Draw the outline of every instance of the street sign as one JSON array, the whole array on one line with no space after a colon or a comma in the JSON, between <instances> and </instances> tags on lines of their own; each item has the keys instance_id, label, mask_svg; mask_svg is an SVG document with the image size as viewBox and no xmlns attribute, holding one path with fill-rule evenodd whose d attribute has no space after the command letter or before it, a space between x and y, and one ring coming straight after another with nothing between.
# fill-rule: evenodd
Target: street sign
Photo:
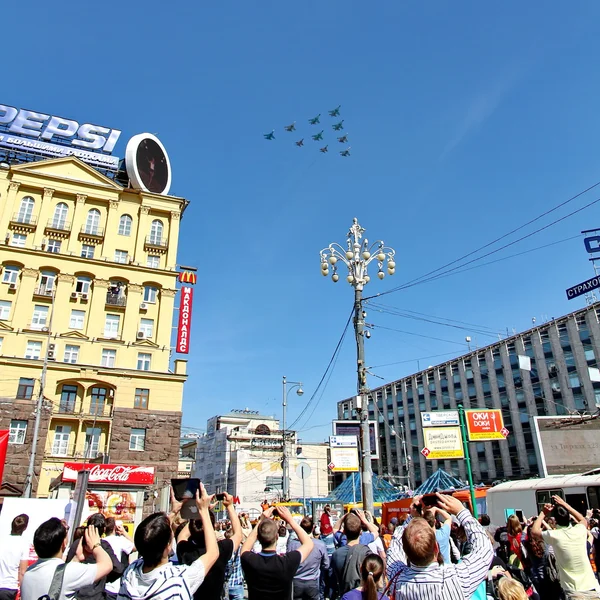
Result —
<instances>
[{"instance_id":1,"label":"street sign","mask_svg":"<svg viewBox=\"0 0 600 600\"><path fill-rule=\"evenodd\" d=\"M303 462L297 466L296 470L296 474L300 479L305 480L309 478L310 478L311 472L310 464Z\"/></svg>"},{"instance_id":2,"label":"street sign","mask_svg":"<svg viewBox=\"0 0 600 600\"><path fill-rule=\"evenodd\" d=\"M464 458L464 453L460 427L453 427L437 428L423 428L423 432L425 447L421 452L426 458L431 460L438 459L459 459Z\"/></svg>"},{"instance_id":3,"label":"street sign","mask_svg":"<svg viewBox=\"0 0 600 600\"><path fill-rule=\"evenodd\" d=\"M502 431L504 427L501 409L474 409L465 411L467 424L468 435L470 441L480 441L501 440L506 438Z\"/></svg>"},{"instance_id":4,"label":"street sign","mask_svg":"<svg viewBox=\"0 0 600 600\"><path fill-rule=\"evenodd\" d=\"M355 447L330 447L330 460L331 458L330 469L333 472L359 472L359 464L358 449Z\"/></svg>"},{"instance_id":5,"label":"street sign","mask_svg":"<svg viewBox=\"0 0 600 600\"><path fill-rule=\"evenodd\" d=\"M330 447L358 447L358 441L356 436L352 435L342 435L338 436L329 436L329 443Z\"/></svg>"},{"instance_id":6,"label":"street sign","mask_svg":"<svg viewBox=\"0 0 600 600\"><path fill-rule=\"evenodd\" d=\"M510 432L507 428L503 427L501 430L501 432L505 439L510 433Z\"/></svg>"},{"instance_id":7,"label":"street sign","mask_svg":"<svg viewBox=\"0 0 600 600\"><path fill-rule=\"evenodd\" d=\"M328 465L328 468L333 471L334 467L335 469L335 464L332 462L331 461Z\"/></svg>"},{"instance_id":8,"label":"street sign","mask_svg":"<svg viewBox=\"0 0 600 600\"><path fill-rule=\"evenodd\" d=\"M581 283L566 290L567 298L572 299L576 298L592 290L600 287L600 276L595 276L595 277Z\"/></svg>"},{"instance_id":9,"label":"street sign","mask_svg":"<svg viewBox=\"0 0 600 600\"><path fill-rule=\"evenodd\" d=\"M449 426L460 426L459 414L458 411L436 411L434 412L421 412L422 427Z\"/></svg>"}]
</instances>

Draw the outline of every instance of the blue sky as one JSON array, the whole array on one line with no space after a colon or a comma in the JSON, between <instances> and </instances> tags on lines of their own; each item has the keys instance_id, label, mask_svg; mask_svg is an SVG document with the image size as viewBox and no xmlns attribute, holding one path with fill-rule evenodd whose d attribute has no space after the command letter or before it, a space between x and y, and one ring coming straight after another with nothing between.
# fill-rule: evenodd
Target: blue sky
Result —
<instances>
[{"instance_id":1,"label":"blue sky","mask_svg":"<svg viewBox=\"0 0 600 600\"><path fill-rule=\"evenodd\" d=\"M174 173L172 191L191 200L180 230L180 263L198 265L189 373L184 400L184 424L202 430L208 417L238 407L280 415L282 374L305 383L305 397L291 399L291 422L317 386L352 309L352 289L342 279L337 285L320 275L319 250L333 241L343 242L353 217L358 217L371 240L382 238L398 252L395 278L370 282L366 292L372 294L416 278L516 227L598 181L598 4L587 0L569 6L558 2L367 3L355 1L249 3L236 1L225 3L103 2L29 3L26 16L17 5L3 9L4 71L1 102L123 129L118 154L132 135L145 131L157 134L169 152ZM375 329L367 345L367 362L375 374L389 381L466 351L465 335L481 346L494 341L480 330L504 332L579 308L584 300L567 302L564 289L593 275L580 237L535 252L414 287L379 300L386 305L476 324L476 333L381 313L368 306L368 321L390 329ZM333 373L313 415L299 422L304 440L321 440L328 436L336 402L355 392L354 340L348 334ZM599 204L488 259L494 259L579 235L581 229L600 227ZM325 111L340 104L353 155L342 159ZM291 143L314 132L305 121L320 112L330 153L321 155L316 142L306 139L304 149ZM555 218L600 197L599 187L551 216ZM297 120L298 135L283 132L282 126ZM266 142L261 135L276 128L276 141ZM371 377L373 388L383 382Z\"/></svg>"}]
</instances>

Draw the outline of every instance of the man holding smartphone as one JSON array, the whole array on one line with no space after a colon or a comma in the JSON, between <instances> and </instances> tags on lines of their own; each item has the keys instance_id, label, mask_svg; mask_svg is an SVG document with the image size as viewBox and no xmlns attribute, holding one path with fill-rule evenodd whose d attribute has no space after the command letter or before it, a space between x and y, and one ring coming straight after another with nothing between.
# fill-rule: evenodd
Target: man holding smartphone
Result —
<instances>
[{"instance_id":1,"label":"man holding smartphone","mask_svg":"<svg viewBox=\"0 0 600 600\"><path fill-rule=\"evenodd\" d=\"M233 534L230 539L224 539L217 542L219 553L217 560L211 570L206 576L202 584L194 594L194 598L204 600L220 600L224 587L226 570L228 563L232 556L238 549L242 540L242 530L241 523L234 506L233 497L229 493L217 494L216 499L221 501L226 509L232 526ZM182 529L177 538L177 556L180 564L190 565L206 552L205 532L201 522L197 520L192 520ZM215 521L214 512L210 511L210 518L213 525Z\"/></svg>"}]
</instances>

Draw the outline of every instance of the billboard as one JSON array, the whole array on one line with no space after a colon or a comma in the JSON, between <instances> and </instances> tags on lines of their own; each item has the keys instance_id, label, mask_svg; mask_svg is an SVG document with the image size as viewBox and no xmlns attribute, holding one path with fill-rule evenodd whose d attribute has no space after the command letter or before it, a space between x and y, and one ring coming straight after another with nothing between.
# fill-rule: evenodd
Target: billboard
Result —
<instances>
[{"instance_id":1,"label":"billboard","mask_svg":"<svg viewBox=\"0 0 600 600\"><path fill-rule=\"evenodd\" d=\"M541 461L540 472L541 476L574 474L586 472L600 466L600 419L585 418L568 416L557 416L553 417L533 417L534 428L538 451L538 460Z\"/></svg>"},{"instance_id":2,"label":"billboard","mask_svg":"<svg viewBox=\"0 0 600 600\"><path fill-rule=\"evenodd\" d=\"M183 354L188 354L189 350L191 327L192 310L193 292L193 288L189 286L183 286L180 290L181 294L179 312L179 318L177 331L176 352Z\"/></svg>"},{"instance_id":3,"label":"billboard","mask_svg":"<svg viewBox=\"0 0 600 600\"><path fill-rule=\"evenodd\" d=\"M154 484L154 478L155 468L151 467L132 465L101 464L91 465L85 465L85 469L90 471L89 478L89 484L138 485L146 486ZM63 482L76 482L78 473L84 469L83 463L64 463L62 478Z\"/></svg>"},{"instance_id":4,"label":"billboard","mask_svg":"<svg viewBox=\"0 0 600 600\"><path fill-rule=\"evenodd\" d=\"M158 194L167 194L171 184L171 170L169 158L163 145L154 135L146 133L133 136L127 144L125 158L126 169L133 188L139 189Z\"/></svg>"},{"instance_id":5,"label":"billboard","mask_svg":"<svg viewBox=\"0 0 600 600\"><path fill-rule=\"evenodd\" d=\"M332 423L334 436L356 436L360 441L360 421L356 420L334 420ZM376 421L369 421L370 436L371 456L372 459L379 459L379 454L378 425Z\"/></svg>"},{"instance_id":6,"label":"billboard","mask_svg":"<svg viewBox=\"0 0 600 600\"><path fill-rule=\"evenodd\" d=\"M465 411L468 434L470 441L482 441L501 440L506 439L509 432L504 427L502 413L500 409L474 409Z\"/></svg>"},{"instance_id":7,"label":"billboard","mask_svg":"<svg viewBox=\"0 0 600 600\"><path fill-rule=\"evenodd\" d=\"M330 459L329 468L333 473L342 472L359 472L359 464L358 447L334 447L336 446L330 448Z\"/></svg>"},{"instance_id":8,"label":"billboard","mask_svg":"<svg viewBox=\"0 0 600 600\"><path fill-rule=\"evenodd\" d=\"M451 427L437 428L423 428L424 447L421 452L426 459L434 460L441 459L460 459L464 458L464 454L461 431L460 427Z\"/></svg>"},{"instance_id":9,"label":"billboard","mask_svg":"<svg viewBox=\"0 0 600 600\"><path fill-rule=\"evenodd\" d=\"M458 411L436 411L434 412L421 412L422 427L449 426L460 426L459 414Z\"/></svg>"}]
</instances>

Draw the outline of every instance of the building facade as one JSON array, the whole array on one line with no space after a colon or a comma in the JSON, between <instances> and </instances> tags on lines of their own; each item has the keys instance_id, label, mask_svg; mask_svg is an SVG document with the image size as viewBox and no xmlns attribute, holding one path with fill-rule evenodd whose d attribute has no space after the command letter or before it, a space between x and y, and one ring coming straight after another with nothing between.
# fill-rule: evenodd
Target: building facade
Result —
<instances>
[{"instance_id":1,"label":"building facade","mask_svg":"<svg viewBox=\"0 0 600 600\"><path fill-rule=\"evenodd\" d=\"M427 369L372 390L369 395L369 419L379 421L379 458L372 463L374 472L399 485L417 486L440 467L466 480L464 460L428 460L420 453L424 446L420 412L455 409L460 402L466 408L501 408L505 426L511 432L506 441L470 443L473 472L476 482L492 483L497 480L526 478L539 475L540 469L531 417L597 412L600 405L600 383L590 376L590 368L597 369L600 355L600 302L439 365ZM338 419L356 419L355 398L338 401ZM531 370L521 369L519 356L530 358Z\"/></svg>"},{"instance_id":2,"label":"building facade","mask_svg":"<svg viewBox=\"0 0 600 600\"><path fill-rule=\"evenodd\" d=\"M258 509L263 499L276 500L281 498L283 487L282 459L283 455L283 433L276 418L262 415L255 411L237 410L221 416L216 416L208 420L206 434L197 439L196 469L195 476L200 478L211 491L225 490L239 498L242 509ZM328 446L321 444L300 444L295 432L287 430L287 453L289 464L290 498L303 498L302 480L295 471L302 461L311 467L311 476L303 483L306 497L325 497L328 493Z\"/></svg>"},{"instance_id":3,"label":"building facade","mask_svg":"<svg viewBox=\"0 0 600 600\"><path fill-rule=\"evenodd\" d=\"M188 201L181 198L125 188L75 157L0 166L0 410L0 429L11 430L4 480L13 495L24 488L33 437L36 401L41 393L44 399L33 483L34 495L46 498L62 475L65 463L89 462L154 467L154 491L162 489L177 470L183 387L186 377L186 360L175 360L174 371L170 370L172 324L177 281L176 262L180 220Z\"/></svg>"}]
</instances>

